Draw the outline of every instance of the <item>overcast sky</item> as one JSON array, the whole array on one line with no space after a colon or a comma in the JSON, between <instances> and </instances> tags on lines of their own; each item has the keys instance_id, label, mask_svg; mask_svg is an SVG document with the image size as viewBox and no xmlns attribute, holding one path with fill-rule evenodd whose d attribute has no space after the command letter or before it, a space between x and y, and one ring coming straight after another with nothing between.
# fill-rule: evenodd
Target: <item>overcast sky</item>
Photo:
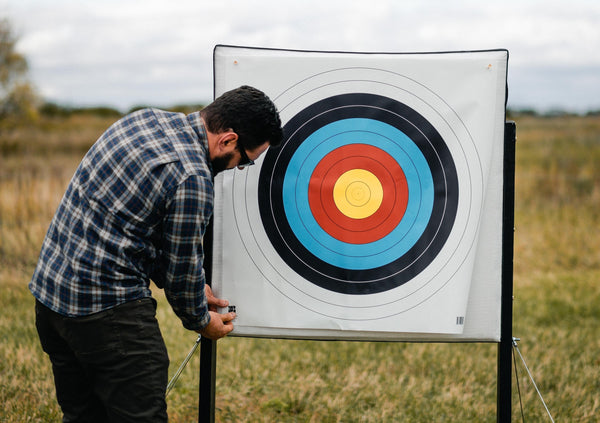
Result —
<instances>
[{"instance_id":1,"label":"overcast sky","mask_svg":"<svg viewBox=\"0 0 600 423\"><path fill-rule=\"evenodd\" d=\"M26 56L30 65L30 76L39 92L48 100L75 105L106 105L125 110L135 105L167 106L184 103L206 103L212 99L212 52L216 44L314 50L398 52L447 51L505 48L509 50L509 106L517 108L529 107L544 111L558 108L576 112L600 109L600 0L506 0L502 1L460 0L172 0L0 0L0 16L9 18L19 39L18 50Z\"/></svg>"}]
</instances>

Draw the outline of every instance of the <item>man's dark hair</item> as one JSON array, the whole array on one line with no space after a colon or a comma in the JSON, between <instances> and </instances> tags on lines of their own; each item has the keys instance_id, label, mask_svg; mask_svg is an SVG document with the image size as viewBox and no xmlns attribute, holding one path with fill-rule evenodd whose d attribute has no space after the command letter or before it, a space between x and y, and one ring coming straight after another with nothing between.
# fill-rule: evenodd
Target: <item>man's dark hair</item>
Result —
<instances>
[{"instance_id":1,"label":"man's dark hair","mask_svg":"<svg viewBox=\"0 0 600 423\"><path fill-rule=\"evenodd\" d=\"M274 104L263 92L255 88L246 85L224 93L213 102L200 111L209 132L218 133L230 129L237 133L241 145L248 150L252 150L268 141L271 146L277 146L281 142L282 136L281 120Z\"/></svg>"}]
</instances>

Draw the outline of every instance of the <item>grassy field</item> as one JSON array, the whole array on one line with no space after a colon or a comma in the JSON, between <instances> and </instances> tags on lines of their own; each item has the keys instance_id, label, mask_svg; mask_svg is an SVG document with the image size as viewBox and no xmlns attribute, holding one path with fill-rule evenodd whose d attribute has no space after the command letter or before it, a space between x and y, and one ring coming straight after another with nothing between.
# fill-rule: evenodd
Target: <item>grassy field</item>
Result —
<instances>
[{"instance_id":1,"label":"grassy field","mask_svg":"<svg viewBox=\"0 0 600 423\"><path fill-rule=\"evenodd\" d=\"M597 422L600 415L600 165L600 117L522 117L517 120L517 142L514 335L521 338L519 346L556 422ZM217 422L495 422L497 345L493 344L446 344L323 342L227 338L218 342L217 393ZM27 287L46 228L80 158L112 119L73 115L65 118L43 119L35 125L0 132L0 374L0 422L37 422L60 421L60 412L55 400L50 365L39 345L33 323L33 301ZM174 422L197 421L198 357L193 358L168 398L170 418ZM171 357L173 374L194 343L196 334L185 331L166 303L161 291L155 291L159 304L159 318ZM517 363L525 421L550 421L520 361ZM521 421L519 398L513 381L513 421Z\"/></svg>"}]
</instances>

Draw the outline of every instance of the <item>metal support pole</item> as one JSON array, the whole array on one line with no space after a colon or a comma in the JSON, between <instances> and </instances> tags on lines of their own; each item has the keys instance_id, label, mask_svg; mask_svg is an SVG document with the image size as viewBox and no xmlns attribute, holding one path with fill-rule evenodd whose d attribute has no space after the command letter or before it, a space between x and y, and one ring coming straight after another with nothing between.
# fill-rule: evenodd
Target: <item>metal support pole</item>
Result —
<instances>
[{"instance_id":1,"label":"metal support pole","mask_svg":"<svg viewBox=\"0 0 600 423\"><path fill-rule=\"evenodd\" d=\"M165 396L169 396L168 395L177 382L181 374L187 365L189 361L193 356L201 341L201 336L199 335L193 347L184 360L172 378L167 386L166 392Z\"/></svg>"},{"instance_id":2,"label":"metal support pole","mask_svg":"<svg viewBox=\"0 0 600 423\"><path fill-rule=\"evenodd\" d=\"M215 398L216 376L216 360L217 356L216 352L217 342L203 337L200 344L199 397L198 423L214 423L215 419ZM213 220L212 217L203 239L203 247L205 252L204 267L205 271L206 283L210 285L212 281L213 234Z\"/></svg>"},{"instance_id":3,"label":"metal support pole","mask_svg":"<svg viewBox=\"0 0 600 423\"><path fill-rule=\"evenodd\" d=\"M199 392L199 402L198 423L213 423L215 420L215 396L216 374L216 346L217 342L206 338L202 338L200 348L200 369Z\"/></svg>"},{"instance_id":4,"label":"metal support pole","mask_svg":"<svg viewBox=\"0 0 600 423\"><path fill-rule=\"evenodd\" d=\"M501 339L498 346L497 381L497 423L511 423L512 395L512 347L513 339L512 335L513 289L514 226L514 218L515 162L516 123L508 120L505 124L504 145L504 178L503 201L503 226L502 279L501 322Z\"/></svg>"}]
</instances>

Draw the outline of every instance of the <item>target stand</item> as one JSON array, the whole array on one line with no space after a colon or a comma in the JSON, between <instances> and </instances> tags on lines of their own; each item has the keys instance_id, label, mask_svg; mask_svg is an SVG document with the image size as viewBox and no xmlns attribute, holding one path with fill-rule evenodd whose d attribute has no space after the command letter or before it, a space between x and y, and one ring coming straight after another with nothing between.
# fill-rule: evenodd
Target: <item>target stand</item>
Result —
<instances>
[{"instance_id":1,"label":"target stand","mask_svg":"<svg viewBox=\"0 0 600 423\"><path fill-rule=\"evenodd\" d=\"M405 54L316 52L217 46L214 51L215 96L241 85L252 85L264 91L276 104L285 130L281 146L269 149L251 168L220 173L215 181L214 237L205 238L205 251L213 251L207 271L217 296L228 299L237 316L231 336L315 339L444 342L499 342L498 421L510 421L512 317L512 245L514 197L514 126L505 125L506 81L508 54L506 50ZM200 383L201 421L214 421L215 342L203 340Z\"/></svg>"}]
</instances>

